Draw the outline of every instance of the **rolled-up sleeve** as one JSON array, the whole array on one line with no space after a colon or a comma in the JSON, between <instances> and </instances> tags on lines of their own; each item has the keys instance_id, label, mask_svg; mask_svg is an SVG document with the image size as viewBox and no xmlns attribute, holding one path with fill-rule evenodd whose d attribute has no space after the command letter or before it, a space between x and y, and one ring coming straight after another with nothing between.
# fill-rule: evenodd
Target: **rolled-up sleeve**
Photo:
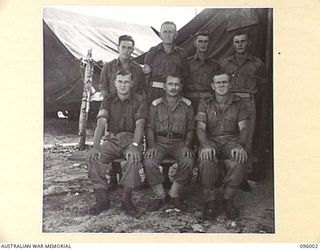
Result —
<instances>
[{"instance_id":1,"label":"rolled-up sleeve","mask_svg":"<svg viewBox=\"0 0 320 250\"><path fill-rule=\"evenodd\" d=\"M156 111L154 106L152 105L151 105L149 110L149 114L147 120L147 126L145 127L150 128L153 130L155 130L155 123Z\"/></svg>"},{"instance_id":2,"label":"rolled-up sleeve","mask_svg":"<svg viewBox=\"0 0 320 250\"><path fill-rule=\"evenodd\" d=\"M108 89L109 75L108 70L109 72L109 65L107 62L103 67L103 68L100 75L99 85L99 89L102 91L107 91Z\"/></svg>"},{"instance_id":3,"label":"rolled-up sleeve","mask_svg":"<svg viewBox=\"0 0 320 250\"><path fill-rule=\"evenodd\" d=\"M100 106L100 107L99 111L97 115L97 121L100 118L104 118L108 119L109 116L108 109L107 99L105 97Z\"/></svg>"},{"instance_id":4,"label":"rolled-up sleeve","mask_svg":"<svg viewBox=\"0 0 320 250\"><path fill-rule=\"evenodd\" d=\"M244 120L249 119L250 115L249 116L249 112L243 103L241 101L240 106L239 112L238 119L239 122Z\"/></svg>"},{"instance_id":5,"label":"rolled-up sleeve","mask_svg":"<svg viewBox=\"0 0 320 250\"><path fill-rule=\"evenodd\" d=\"M197 116L196 114L195 120L197 121L201 121L205 123L206 124L207 124L208 118L206 110L206 106L204 102L202 101L201 101L198 107Z\"/></svg>"},{"instance_id":6,"label":"rolled-up sleeve","mask_svg":"<svg viewBox=\"0 0 320 250\"><path fill-rule=\"evenodd\" d=\"M140 119L146 119L147 117L147 105L145 99L140 99L138 103L138 107L134 116L136 121Z\"/></svg>"}]
</instances>

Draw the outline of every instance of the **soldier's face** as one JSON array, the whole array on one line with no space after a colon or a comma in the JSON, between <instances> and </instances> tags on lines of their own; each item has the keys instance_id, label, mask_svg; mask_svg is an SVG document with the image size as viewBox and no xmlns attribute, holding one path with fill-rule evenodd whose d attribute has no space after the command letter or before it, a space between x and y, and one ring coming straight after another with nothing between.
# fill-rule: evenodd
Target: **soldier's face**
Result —
<instances>
[{"instance_id":1,"label":"soldier's face","mask_svg":"<svg viewBox=\"0 0 320 250\"><path fill-rule=\"evenodd\" d=\"M245 35L242 35L234 36L233 40L233 44L234 48L235 49L237 53L241 54L246 52L247 50L248 45L249 43L247 35L243 34Z\"/></svg>"},{"instance_id":2,"label":"soldier's face","mask_svg":"<svg viewBox=\"0 0 320 250\"><path fill-rule=\"evenodd\" d=\"M131 41L121 41L118 47L119 53L119 57L125 59L129 59L134 49L133 44Z\"/></svg>"},{"instance_id":3,"label":"soldier's face","mask_svg":"<svg viewBox=\"0 0 320 250\"><path fill-rule=\"evenodd\" d=\"M174 38L175 40L177 34L175 26L172 24L163 24L160 31L160 37L164 44L172 44L174 42Z\"/></svg>"},{"instance_id":4,"label":"soldier's face","mask_svg":"<svg viewBox=\"0 0 320 250\"><path fill-rule=\"evenodd\" d=\"M117 90L117 93L121 95L125 95L129 94L131 89L133 85L133 82L131 78L133 76L129 75L117 75L116 80L115 78L115 83L114 83Z\"/></svg>"},{"instance_id":5,"label":"soldier's face","mask_svg":"<svg viewBox=\"0 0 320 250\"><path fill-rule=\"evenodd\" d=\"M228 75L223 74L221 75L217 75L213 77L213 80L212 87L214 90L216 95L218 95L223 96L228 94L229 93L230 85L230 80Z\"/></svg>"},{"instance_id":6,"label":"soldier's face","mask_svg":"<svg viewBox=\"0 0 320 250\"><path fill-rule=\"evenodd\" d=\"M164 86L165 91L168 96L174 96L172 97L179 95L182 89L182 84L180 79L176 77L168 76L166 80L166 82Z\"/></svg>"},{"instance_id":7,"label":"soldier's face","mask_svg":"<svg viewBox=\"0 0 320 250\"><path fill-rule=\"evenodd\" d=\"M197 52L207 52L208 50L209 38L208 36L204 36L200 35L200 37L199 35L195 41L195 46L197 50Z\"/></svg>"}]
</instances>

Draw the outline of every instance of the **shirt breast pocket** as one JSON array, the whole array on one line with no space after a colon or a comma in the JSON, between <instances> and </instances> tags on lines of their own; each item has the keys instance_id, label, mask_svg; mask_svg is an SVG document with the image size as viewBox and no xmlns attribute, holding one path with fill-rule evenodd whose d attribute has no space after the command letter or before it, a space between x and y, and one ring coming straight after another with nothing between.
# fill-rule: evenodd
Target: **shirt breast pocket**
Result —
<instances>
[{"instance_id":1,"label":"shirt breast pocket","mask_svg":"<svg viewBox=\"0 0 320 250\"><path fill-rule=\"evenodd\" d=\"M157 132L163 132L167 131L168 125L168 117L163 115L159 115L157 118L156 123L156 128Z\"/></svg>"},{"instance_id":2,"label":"shirt breast pocket","mask_svg":"<svg viewBox=\"0 0 320 250\"><path fill-rule=\"evenodd\" d=\"M257 75L257 71L256 69L252 67L251 69L251 67L247 69L242 72L242 75L247 78L251 79L255 79L259 77Z\"/></svg>"},{"instance_id":3,"label":"shirt breast pocket","mask_svg":"<svg viewBox=\"0 0 320 250\"><path fill-rule=\"evenodd\" d=\"M155 57L151 64L153 75L161 75L163 72L163 67L164 69L163 63L163 59L158 56L159 57Z\"/></svg>"},{"instance_id":4,"label":"shirt breast pocket","mask_svg":"<svg viewBox=\"0 0 320 250\"><path fill-rule=\"evenodd\" d=\"M234 115L229 114L229 115L226 116L224 122L224 128L225 132L229 132L233 133L237 131L238 126L237 117Z\"/></svg>"},{"instance_id":5,"label":"shirt breast pocket","mask_svg":"<svg viewBox=\"0 0 320 250\"><path fill-rule=\"evenodd\" d=\"M183 135L186 133L186 116L187 115L179 113L181 114L175 114L173 118L172 125L172 132Z\"/></svg>"}]
</instances>

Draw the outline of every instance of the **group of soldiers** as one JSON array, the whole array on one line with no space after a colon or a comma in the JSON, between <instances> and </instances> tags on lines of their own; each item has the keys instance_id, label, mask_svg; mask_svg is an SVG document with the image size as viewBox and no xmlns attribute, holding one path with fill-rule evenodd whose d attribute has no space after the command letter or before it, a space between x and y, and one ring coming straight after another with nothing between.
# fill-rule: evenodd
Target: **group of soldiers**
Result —
<instances>
[{"instance_id":1,"label":"group of soldiers","mask_svg":"<svg viewBox=\"0 0 320 250\"><path fill-rule=\"evenodd\" d=\"M119 37L118 45L119 57L105 64L102 70L99 86L104 98L97 116L97 126L95 130L93 148L88 154L89 177L93 184L96 203L90 210L90 214L96 215L110 208L110 176L113 171L112 162L119 157L124 159L121 163L122 175L119 183L123 186L121 201L121 208L134 217L139 211L132 199L132 191L141 185L140 170L144 169L146 179L155 196L150 198L149 211L159 210L168 201L174 208L183 209L182 192L192 176L193 166L199 168L199 179L203 192L203 218L212 219L216 218L217 196L217 183L220 170L218 160L224 160L226 169L223 184L224 193L223 208L228 218L235 218L239 216L239 210L233 201L245 173L246 161L251 155L251 146L255 123L255 95L260 94L266 82L264 64L260 59L248 53L250 42L248 34L239 32L233 38L234 54L226 58L220 63L208 56L208 49L212 36L204 31L196 34L194 44L196 51L195 55L188 59L184 50L174 44L178 33L174 22L165 22L161 25L160 36L162 43L150 49L146 55L143 67L130 59L135 43L131 36L125 35ZM177 169L173 175L171 187L167 194L163 185L165 178L160 170L161 161L169 157L177 160Z\"/></svg>"}]
</instances>

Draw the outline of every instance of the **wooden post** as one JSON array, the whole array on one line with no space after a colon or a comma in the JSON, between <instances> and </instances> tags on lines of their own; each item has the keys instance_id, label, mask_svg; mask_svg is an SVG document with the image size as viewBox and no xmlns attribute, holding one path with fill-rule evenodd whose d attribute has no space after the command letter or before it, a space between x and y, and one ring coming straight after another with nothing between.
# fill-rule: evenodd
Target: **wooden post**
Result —
<instances>
[{"instance_id":1,"label":"wooden post","mask_svg":"<svg viewBox=\"0 0 320 250\"><path fill-rule=\"evenodd\" d=\"M86 129L87 125L88 115L90 107L91 89L92 80L93 76L93 66L92 53L92 49L89 49L88 52L86 59L85 59L81 62L86 65L85 67L85 71L83 92L80 111L79 122L79 132L78 134L79 136L77 148L81 150L85 150L86 133Z\"/></svg>"}]
</instances>

